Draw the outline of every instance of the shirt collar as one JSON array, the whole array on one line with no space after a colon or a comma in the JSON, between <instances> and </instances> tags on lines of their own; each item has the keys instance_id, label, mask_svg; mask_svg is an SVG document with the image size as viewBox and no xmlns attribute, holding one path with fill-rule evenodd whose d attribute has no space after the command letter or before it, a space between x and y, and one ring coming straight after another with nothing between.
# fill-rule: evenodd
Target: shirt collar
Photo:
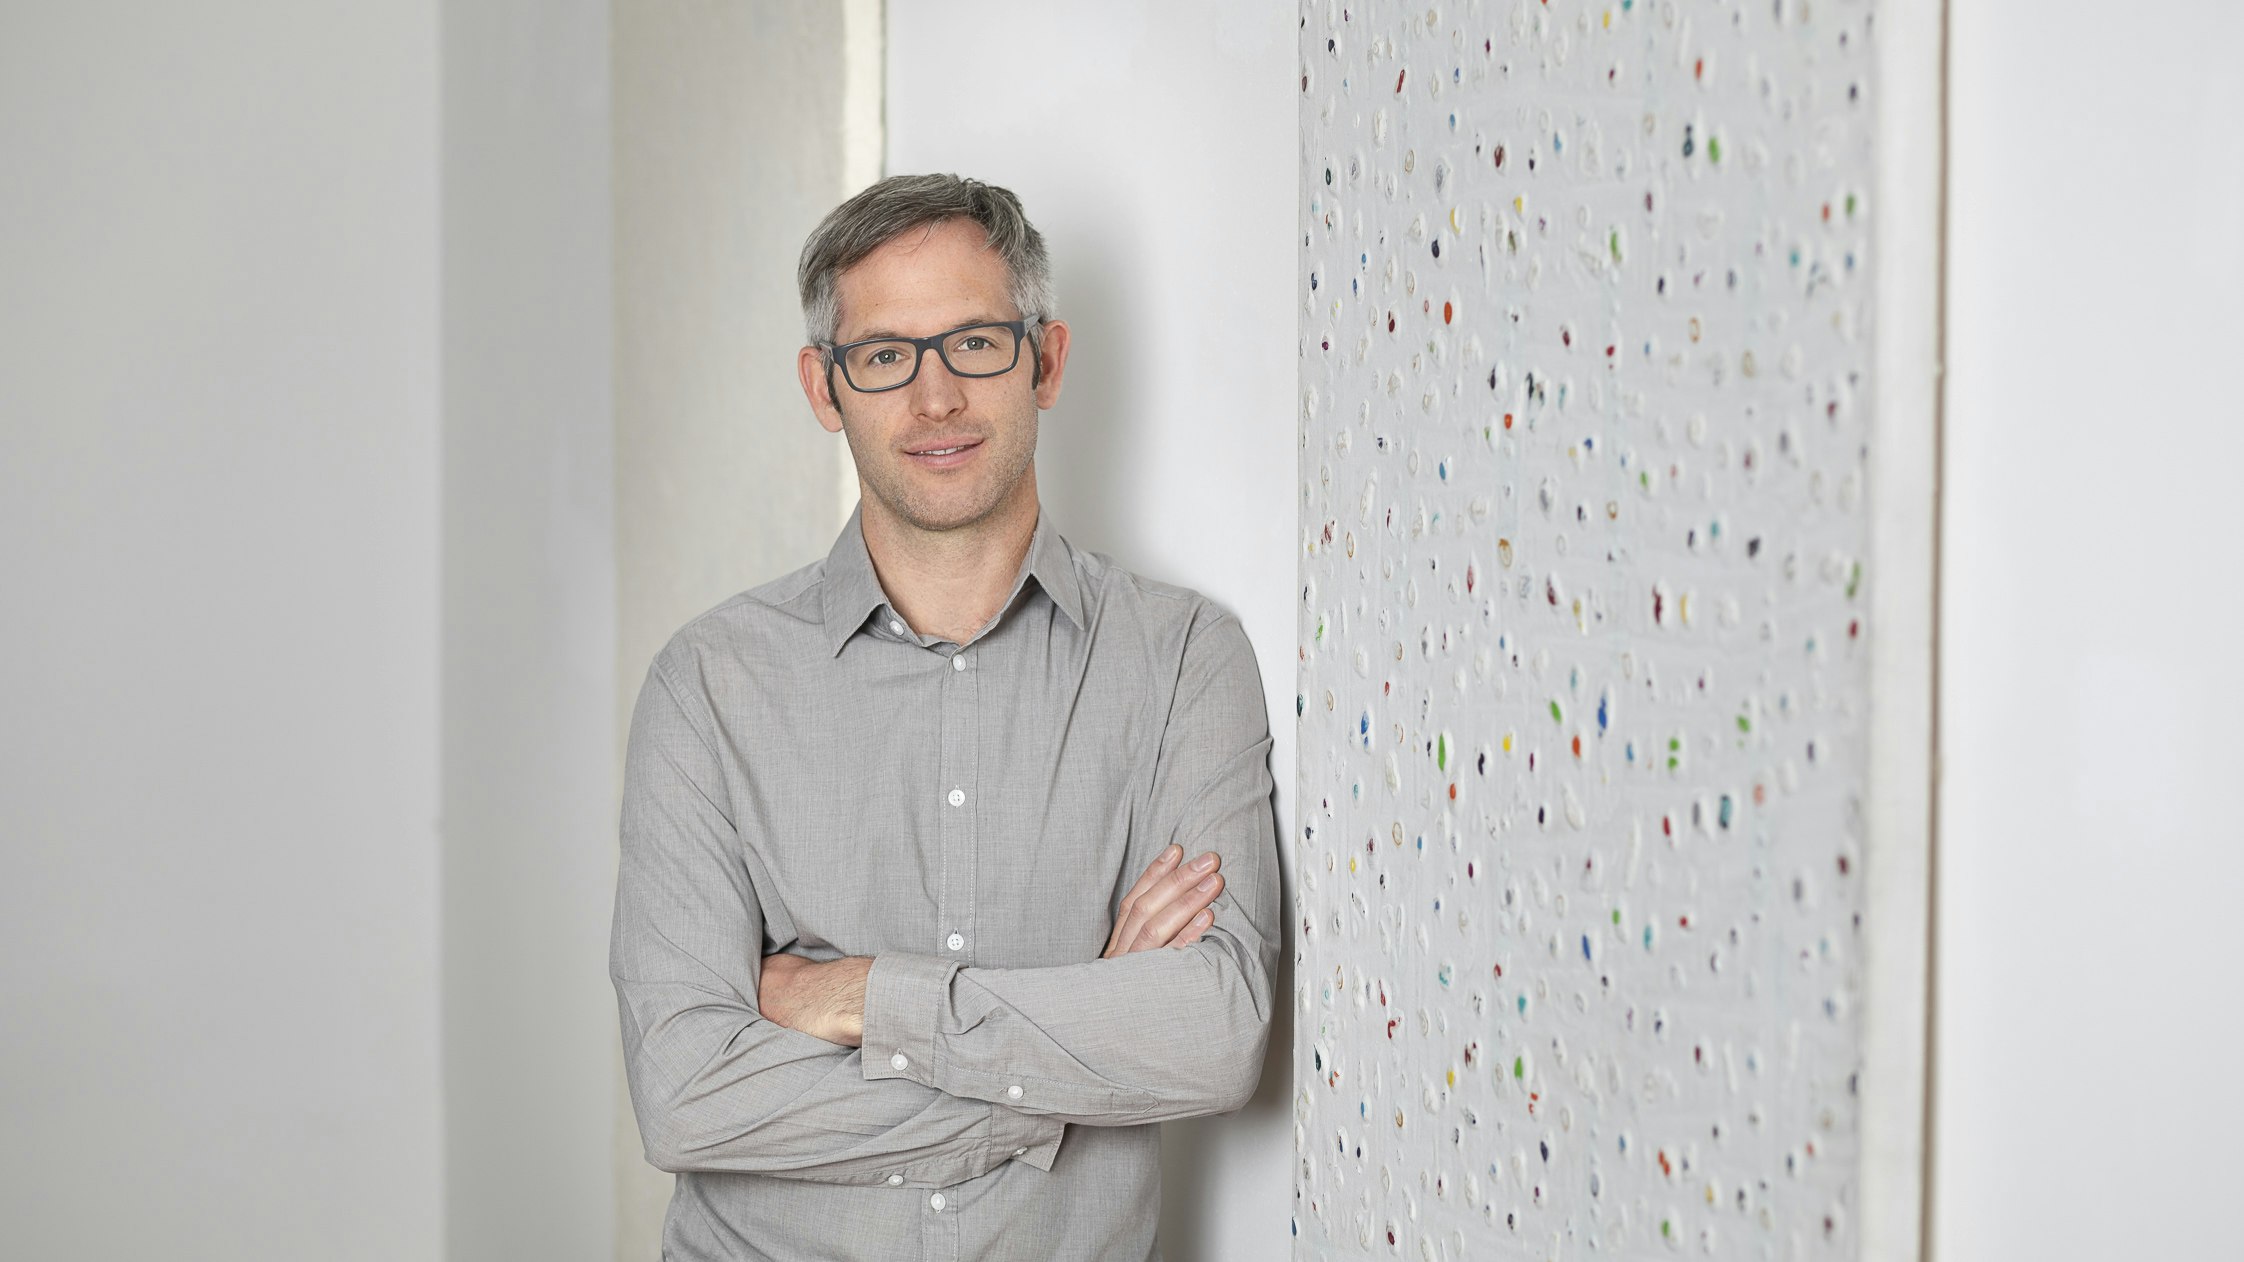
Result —
<instances>
[{"instance_id":1,"label":"shirt collar","mask_svg":"<svg viewBox=\"0 0 2244 1262\"><path fill-rule=\"evenodd\" d=\"M832 652L835 656L875 609L889 598L879 582L862 534L862 501L858 502L827 556L822 573L822 615ZM1005 606L1009 609L1030 575L1035 577L1039 586L1080 631L1085 625L1081 587L1069 547L1052 522L1050 512L1040 503L1037 521L1021 569L1017 572Z\"/></svg>"}]
</instances>

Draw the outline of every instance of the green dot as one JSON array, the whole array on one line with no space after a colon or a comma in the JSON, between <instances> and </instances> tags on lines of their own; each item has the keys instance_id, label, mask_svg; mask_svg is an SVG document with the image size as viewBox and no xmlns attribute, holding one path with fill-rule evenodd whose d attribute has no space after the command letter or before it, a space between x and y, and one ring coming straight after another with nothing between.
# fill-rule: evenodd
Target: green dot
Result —
<instances>
[{"instance_id":1,"label":"green dot","mask_svg":"<svg viewBox=\"0 0 2244 1262\"><path fill-rule=\"evenodd\" d=\"M1550 703L1549 709L1551 716L1556 722L1563 722L1561 707L1557 701L1553 699Z\"/></svg>"},{"instance_id":2,"label":"green dot","mask_svg":"<svg viewBox=\"0 0 2244 1262\"><path fill-rule=\"evenodd\" d=\"M1707 142L1707 151L1710 162L1719 163L1721 156L1721 146L1718 138L1710 135Z\"/></svg>"}]
</instances>

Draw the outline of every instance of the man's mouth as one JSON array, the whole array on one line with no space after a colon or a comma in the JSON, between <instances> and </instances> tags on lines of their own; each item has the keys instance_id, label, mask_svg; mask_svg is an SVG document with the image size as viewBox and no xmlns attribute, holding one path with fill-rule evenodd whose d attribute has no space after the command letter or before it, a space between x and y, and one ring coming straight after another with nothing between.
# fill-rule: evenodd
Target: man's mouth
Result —
<instances>
[{"instance_id":1,"label":"man's mouth","mask_svg":"<svg viewBox=\"0 0 2244 1262\"><path fill-rule=\"evenodd\" d=\"M921 464L942 467L963 461L980 444L980 440L963 439L939 442L917 449L909 450L906 454Z\"/></svg>"}]
</instances>

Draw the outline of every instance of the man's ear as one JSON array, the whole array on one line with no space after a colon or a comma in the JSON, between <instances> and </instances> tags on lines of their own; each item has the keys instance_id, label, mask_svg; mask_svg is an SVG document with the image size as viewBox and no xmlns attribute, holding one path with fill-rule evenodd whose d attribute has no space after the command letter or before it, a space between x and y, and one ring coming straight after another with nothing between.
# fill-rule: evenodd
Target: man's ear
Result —
<instances>
[{"instance_id":1,"label":"man's ear","mask_svg":"<svg viewBox=\"0 0 2244 1262\"><path fill-rule=\"evenodd\" d=\"M1034 391L1039 409L1051 409L1060 396L1069 348L1070 332L1066 322L1055 319L1041 321L1041 334L1038 344L1037 376Z\"/></svg>"},{"instance_id":2,"label":"man's ear","mask_svg":"<svg viewBox=\"0 0 2244 1262\"><path fill-rule=\"evenodd\" d=\"M843 429L842 417L833 396L830 361L818 347L804 346L798 352L798 377L805 395L820 425L830 433L840 433Z\"/></svg>"}]
</instances>

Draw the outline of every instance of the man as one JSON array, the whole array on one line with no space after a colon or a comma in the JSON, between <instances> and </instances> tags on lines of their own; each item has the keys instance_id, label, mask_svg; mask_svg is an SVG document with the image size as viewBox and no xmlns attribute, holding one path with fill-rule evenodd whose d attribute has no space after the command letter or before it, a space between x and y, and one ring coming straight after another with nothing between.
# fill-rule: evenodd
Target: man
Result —
<instances>
[{"instance_id":1,"label":"man","mask_svg":"<svg viewBox=\"0 0 2244 1262\"><path fill-rule=\"evenodd\" d=\"M860 502L826 558L728 600L681 628L652 662L631 721L611 962L633 1104L649 1161L679 1175L663 1233L665 1259L1159 1259L1159 1121L1236 1110L1254 1092L1268 1043L1279 895L1263 688L1242 624L1193 590L1140 577L1065 540L1038 501L1034 461L1038 414L1059 400L1071 333L1053 314L1047 254L1011 192L948 175L887 179L840 205L805 243L799 275L810 343L797 354L802 387L821 425L846 436L859 474Z\"/></svg>"}]
</instances>

